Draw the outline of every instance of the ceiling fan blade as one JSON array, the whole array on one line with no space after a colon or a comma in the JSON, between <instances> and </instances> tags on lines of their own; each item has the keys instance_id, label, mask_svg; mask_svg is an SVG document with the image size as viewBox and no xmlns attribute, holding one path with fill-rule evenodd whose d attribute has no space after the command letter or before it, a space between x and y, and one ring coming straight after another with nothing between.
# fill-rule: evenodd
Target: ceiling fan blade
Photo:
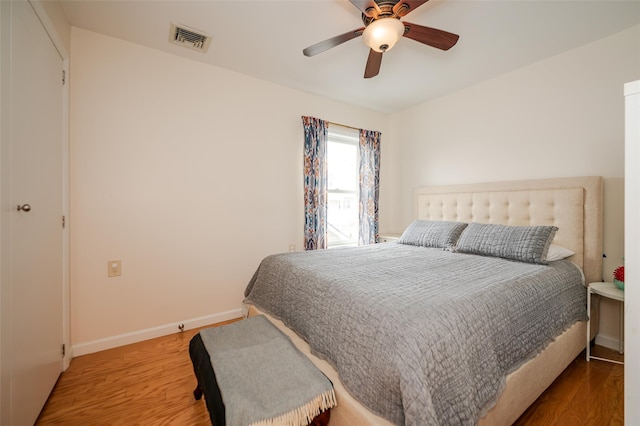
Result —
<instances>
[{"instance_id":1,"label":"ceiling fan blade","mask_svg":"<svg viewBox=\"0 0 640 426\"><path fill-rule=\"evenodd\" d=\"M428 1L429 0L418 0L414 1L408 0L402 0L394 5L392 10L395 17L396 16L401 17L405 16L409 13L415 9Z\"/></svg>"},{"instance_id":2,"label":"ceiling fan blade","mask_svg":"<svg viewBox=\"0 0 640 426\"><path fill-rule=\"evenodd\" d=\"M404 36L414 40L442 50L448 50L456 44L459 38L458 35L441 30L410 23L408 22L403 22L405 26L405 31Z\"/></svg>"},{"instance_id":3,"label":"ceiling fan blade","mask_svg":"<svg viewBox=\"0 0 640 426\"><path fill-rule=\"evenodd\" d=\"M364 14L368 17L373 17L375 16L367 11L372 8L377 12L376 16L381 13L381 10L376 2L372 0L350 0L350 2Z\"/></svg>"},{"instance_id":4,"label":"ceiling fan blade","mask_svg":"<svg viewBox=\"0 0 640 426\"><path fill-rule=\"evenodd\" d=\"M316 55L341 44L352 39L362 35L364 27L333 37L315 44L304 49L303 52L304 55L310 57Z\"/></svg>"},{"instance_id":5,"label":"ceiling fan blade","mask_svg":"<svg viewBox=\"0 0 640 426\"><path fill-rule=\"evenodd\" d=\"M365 69L364 78L371 78L376 76L379 72L381 64L383 53L370 49L370 51L366 65Z\"/></svg>"}]
</instances>

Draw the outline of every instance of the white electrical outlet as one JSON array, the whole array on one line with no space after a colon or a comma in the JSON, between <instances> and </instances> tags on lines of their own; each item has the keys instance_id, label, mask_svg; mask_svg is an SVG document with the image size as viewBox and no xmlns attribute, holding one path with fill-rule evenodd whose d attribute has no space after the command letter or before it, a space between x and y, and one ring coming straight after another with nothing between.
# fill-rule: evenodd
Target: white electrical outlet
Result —
<instances>
[{"instance_id":1,"label":"white electrical outlet","mask_svg":"<svg viewBox=\"0 0 640 426\"><path fill-rule=\"evenodd\" d=\"M295 244L290 244L288 250L290 252L294 252L296 251L296 247Z\"/></svg>"},{"instance_id":2,"label":"white electrical outlet","mask_svg":"<svg viewBox=\"0 0 640 426\"><path fill-rule=\"evenodd\" d=\"M121 276L121 261L119 260L112 260L107 262L108 276L109 277L114 277Z\"/></svg>"}]
</instances>

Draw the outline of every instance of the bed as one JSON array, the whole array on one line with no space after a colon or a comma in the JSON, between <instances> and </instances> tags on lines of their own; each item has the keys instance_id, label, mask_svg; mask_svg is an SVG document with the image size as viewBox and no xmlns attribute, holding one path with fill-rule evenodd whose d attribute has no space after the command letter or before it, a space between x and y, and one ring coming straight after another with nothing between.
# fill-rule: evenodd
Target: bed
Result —
<instances>
[{"instance_id":1,"label":"bed","mask_svg":"<svg viewBox=\"0 0 640 426\"><path fill-rule=\"evenodd\" d=\"M469 424L496 425L513 423L585 347L586 313L584 283L602 280L602 177L579 177L554 179L417 188L414 192L414 222L405 230L400 243L388 243L367 247L271 256L264 260L246 289L246 316L263 314L290 337L298 348L333 381L339 405L331 410L331 425L376 424ZM548 240L542 249L518 249L515 258L507 259L482 237L497 230L501 236L515 232L536 233L538 242ZM569 258L546 262L550 242L573 252ZM452 301L437 302L445 296L424 296L424 288L434 285L456 295ZM412 273L419 282L423 268L435 271L435 284L411 283ZM468 279L454 271L457 265L467 270L485 271ZM548 295L539 289L555 287L564 295ZM525 277L543 281L545 285L524 284ZM341 276L354 276L354 284L343 285ZM520 310L532 313L536 319L519 318ZM522 286L522 293L507 296L508 291ZM430 255L426 268L420 265L427 251ZM412 259L412 263L397 263L397 258ZM309 264L309 257L319 258L318 263ZM432 311L440 311L444 317L432 316ZM308 290L317 279L319 288ZM534 252L531 262L522 260ZM514 336L502 339L510 329ZM385 335L395 333L396 342ZM339 305L345 305L342 311L333 309ZM487 341L498 347L490 350Z\"/></svg>"}]
</instances>

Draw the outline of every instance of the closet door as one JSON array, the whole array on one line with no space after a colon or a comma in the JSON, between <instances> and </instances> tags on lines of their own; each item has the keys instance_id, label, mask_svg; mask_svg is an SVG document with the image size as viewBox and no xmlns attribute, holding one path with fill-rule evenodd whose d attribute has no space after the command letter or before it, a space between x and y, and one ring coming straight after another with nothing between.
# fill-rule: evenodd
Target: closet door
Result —
<instances>
[{"instance_id":1,"label":"closet door","mask_svg":"<svg viewBox=\"0 0 640 426\"><path fill-rule=\"evenodd\" d=\"M63 73L62 59L31 5L25 1L3 2L3 26L10 19L10 52L3 52L3 59L9 57L10 77L10 134L8 142L10 149L10 245L9 300L10 336L2 341L10 341L10 357L9 361L10 425L33 425L62 370L63 314L63 229L62 225L63 205ZM3 321L7 318L3 311Z\"/></svg>"}]
</instances>

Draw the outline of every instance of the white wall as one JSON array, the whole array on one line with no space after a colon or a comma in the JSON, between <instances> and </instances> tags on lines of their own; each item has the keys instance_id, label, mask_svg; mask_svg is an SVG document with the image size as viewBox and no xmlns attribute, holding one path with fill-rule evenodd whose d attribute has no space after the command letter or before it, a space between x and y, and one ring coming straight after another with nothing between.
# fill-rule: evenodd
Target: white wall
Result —
<instances>
[{"instance_id":1,"label":"white wall","mask_svg":"<svg viewBox=\"0 0 640 426\"><path fill-rule=\"evenodd\" d=\"M391 116L393 151L386 156L394 158L389 175L396 179L394 201L398 210L386 225L389 231L401 231L412 219L411 192L417 186L589 175L599 175L605 177L605 251L604 278L610 280L613 269L622 262L624 239L623 227L624 137L624 103L621 95L623 84L640 77L640 25L628 30L407 110ZM600 343L618 345L617 304L606 301L602 304Z\"/></svg>"},{"instance_id":2,"label":"white wall","mask_svg":"<svg viewBox=\"0 0 640 426\"><path fill-rule=\"evenodd\" d=\"M640 26L393 115L388 116L339 103L75 28L72 32L71 219L71 253L72 341L79 354L174 330L180 321L192 326L236 315L243 288L263 256L302 244L301 114L313 115L347 125L383 131L380 232L401 232L411 219L411 190L420 185L585 175L605 176L605 278L620 263L623 251L623 104L620 98L622 84L640 76ZM617 311L604 302L600 339L617 340ZM106 264L111 259L123 260L123 277L107 279Z\"/></svg>"},{"instance_id":3,"label":"white wall","mask_svg":"<svg viewBox=\"0 0 640 426\"><path fill-rule=\"evenodd\" d=\"M342 124L387 132L386 115L329 100L73 27L71 74L71 337L76 355L177 330L178 323L194 326L238 316L244 289L263 256L287 250L290 243L300 249L303 241L302 130L301 115L312 115ZM122 260L122 277L107 278L107 260Z\"/></svg>"}]
</instances>

